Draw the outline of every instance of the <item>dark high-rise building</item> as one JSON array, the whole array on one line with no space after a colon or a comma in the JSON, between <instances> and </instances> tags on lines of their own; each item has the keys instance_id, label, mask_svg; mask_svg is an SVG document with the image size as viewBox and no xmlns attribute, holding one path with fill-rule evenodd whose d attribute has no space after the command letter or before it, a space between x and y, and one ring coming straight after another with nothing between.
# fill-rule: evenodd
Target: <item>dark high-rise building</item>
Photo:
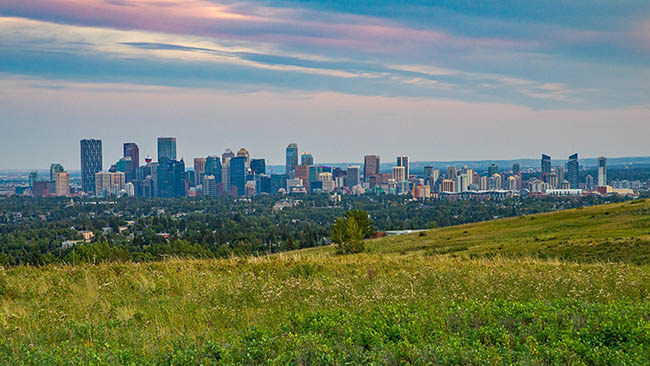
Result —
<instances>
[{"instance_id":1,"label":"dark high-rise building","mask_svg":"<svg viewBox=\"0 0 650 366\"><path fill-rule=\"evenodd\" d=\"M271 189L270 193L273 194L277 193L280 189L282 189L286 190L287 188L287 174L272 174L270 180L271 178L271 185L270 189Z\"/></svg>"},{"instance_id":2,"label":"dark high-rise building","mask_svg":"<svg viewBox=\"0 0 650 366\"><path fill-rule=\"evenodd\" d=\"M494 174L498 174L498 167L497 165L493 163L488 168L488 177L490 177L494 175Z\"/></svg>"},{"instance_id":3,"label":"dark high-rise building","mask_svg":"<svg viewBox=\"0 0 650 366\"><path fill-rule=\"evenodd\" d=\"M154 188L154 195L161 198L178 197L185 196L186 190L186 182L185 165L183 160L179 161L168 159L164 157L154 168L152 173Z\"/></svg>"},{"instance_id":4,"label":"dark high-rise building","mask_svg":"<svg viewBox=\"0 0 650 366\"><path fill-rule=\"evenodd\" d=\"M266 174L266 170L265 159L261 158L263 159L252 159L250 163L250 168L252 172L253 175L257 175Z\"/></svg>"},{"instance_id":5,"label":"dark high-rise building","mask_svg":"<svg viewBox=\"0 0 650 366\"><path fill-rule=\"evenodd\" d=\"M514 163L512 169L513 174L516 175L520 173L521 171L520 164L518 163Z\"/></svg>"},{"instance_id":6,"label":"dark high-rise building","mask_svg":"<svg viewBox=\"0 0 650 366\"><path fill-rule=\"evenodd\" d=\"M159 137L157 145L158 151L158 161L160 162L164 158L171 160L176 160L177 156L176 149L176 137Z\"/></svg>"},{"instance_id":7,"label":"dark high-rise building","mask_svg":"<svg viewBox=\"0 0 650 366\"><path fill-rule=\"evenodd\" d=\"M80 141L81 149L81 167L82 191L89 193L95 193L95 173L102 171L102 141L93 139L85 139Z\"/></svg>"},{"instance_id":8,"label":"dark high-rise building","mask_svg":"<svg viewBox=\"0 0 650 366\"><path fill-rule=\"evenodd\" d=\"M397 157L397 166L400 167L404 167L405 169L405 180L409 180L410 173L409 156L403 155Z\"/></svg>"},{"instance_id":9,"label":"dark high-rise building","mask_svg":"<svg viewBox=\"0 0 650 366\"><path fill-rule=\"evenodd\" d=\"M380 170L380 155L366 155L364 158L364 178L367 182L371 177L379 175Z\"/></svg>"},{"instance_id":10,"label":"dark high-rise building","mask_svg":"<svg viewBox=\"0 0 650 366\"><path fill-rule=\"evenodd\" d=\"M213 155L215 156L210 156L205 159L205 168L204 176L214 176L214 184L222 183L223 179L222 178L222 169L221 158L217 155Z\"/></svg>"},{"instance_id":11,"label":"dark high-rise building","mask_svg":"<svg viewBox=\"0 0 650 366\"><path fill-rule=\"evenodd\" d=\"M229 173L230 181L230 186L236 188L237 196L242 196L245 194L246 174L246 158L242 156L236 157L230 159Z\"/></svg>"},{"instance_id":12,"label":"dark high-rise building","mask_svg":"<svg viewBox=\"0 0 650 366\"><path fill-rule=\"evenodd\" d=\"M269 176L265 174L261 174L261 175L255 177L258 177L257 186L257 192L260 193L272 194L272 181L271 176Z\"/></svg>"},{"instance_id":13,"label":"dark high-rise building","mask_svg":"<svg viewBox=\"0 0 650 366\"><path fill-rule=\"evenodd\" d=\"M542 174L551 172L551 167L552 165L550 156L545 154L542 154L541 163L541 170Z\"/></svg>"},{"instance_id":14,"label":"dark high-rise building","mask_svg":"<svg viewBox=\"0 0 650 366\"><path fill-rule=\"evenodd\" d=\"M129 176L134 178L130 179L136 179L137 175L137 168L140 166L139 161L139 148L136 143L131 142L123 144L123 157L130 157L132 161L132 166L131 171L125 173L126 177L126 181L129 182Z\"/></svg>"},{"instance_id":15,"label":"dark high-rise building","mask_svg":"<svg viewBox=\"0 0 650 366\"><path fill-rule=\"evenodd\" d=\"M286 174L288 174L296 170L295 169L295 168L298 164L298 147L296 143L292 143L287 146L286 151Z\"/></svg>"},{"instance_id":16,"label":"dark high-rise building","mask_svg":"<svg viewBox=\"0 0 650 366\"><path fill-rule=\"evenodd\" d=\"M117 172L121 172L125 173L125 182L131 182L137 178L137 169L134 169L134 164L131 156L126 156L121 159L115 164L115 169Z\"/></svg>"},{"instance_id":17,"label":"dark high-rise building","mask_svg":"<svg viewBox=\"0 0 650 366\"><path fill-rule=\"evenodd\" d=\"M311 153L307 152L306 152L301 155L301 165L313 165L314 163L313 155Z\"/></svg>"},{"instance_id":18,"label":"dark high-rise building","mask_svg":"<svg viewBox=\"0 0 650 366\"><path fill-rule=\"evenodd\" d=\"M541 173L542 181L549 183L549 176L551 172L552 168L551 169L552 164L550 155L542 154L541 163Z\"/></svg>"},{"instance_id":19,"label":"dark high-rise building","mask_svg":"<svg viewBox=\"0 0 650 366\"><path fill-rule=\"evenodd\" d=\"M577 153L570 156L567 165L567 170L568 176L567 180L568 180L572 189L580 188L579 187L578 179L579 169L578 155Z\"/></svg>"}]
</instances>

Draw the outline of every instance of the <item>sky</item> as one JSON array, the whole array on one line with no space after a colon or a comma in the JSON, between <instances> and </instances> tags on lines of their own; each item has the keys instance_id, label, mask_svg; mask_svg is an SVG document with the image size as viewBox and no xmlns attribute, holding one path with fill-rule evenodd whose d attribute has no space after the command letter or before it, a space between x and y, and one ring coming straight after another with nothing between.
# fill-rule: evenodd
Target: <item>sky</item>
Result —
<instances>
[{"instance_id":1,"label":"sky","mask_svg":"<svg viewBox=\"0 0 650 366\"><path fill-rule=\"evenodd\" d=\"M284 148L292 141L313 154L316 162L361 162L364 154L380 154L384 163L403 153L415 160L482 160L538 157L542 152L563 158L576 151L582 156L650 156L650 2L644 0L431 1L421 2L391 0L360 1L336 0L323 1L103 0L0 0L0 169L48 167L54 161L73 171L79 169L79 139L96 138L103 139L105 169L121 157L123 142L135 141L142 153L156 158L156 137L177 136L178 155L186 160L246 147L253 157L265 157L270 164L284 164Z\"/></svg>"}]
</instances>

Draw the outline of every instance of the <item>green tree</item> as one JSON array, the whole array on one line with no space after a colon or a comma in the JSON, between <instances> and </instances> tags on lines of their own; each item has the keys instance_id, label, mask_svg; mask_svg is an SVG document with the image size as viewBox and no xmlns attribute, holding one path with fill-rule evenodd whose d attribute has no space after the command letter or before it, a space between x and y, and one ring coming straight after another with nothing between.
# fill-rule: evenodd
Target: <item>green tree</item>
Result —
<instances>
[{"instance_id":1,"label":"green tree","mask_svg":"<svg viewBox=\"0 0 650 366\"><path fill-rule=\"evenodd\" d=\"M331 231L331 235L332 240L336 245L336 254L350 254L364 252L364 244L363 240L364 238L362 229L356 221L354 217L350 216L345 218L339 218L333 225Z\"/></svg>"},{"instance_id":2,"label":"green tree","mask_svg":"<svg viewBox=\"0 0 650 366\"><path fill-rule=\"evenodd\" d=\"M375 234L376 230L374 222L370 218L370 216L368 212L364 210L351 210L346 213L346 218L354 218L354 219L362 232L363 238L367 239L371 237Z\"/></svg>"}]
</instances>

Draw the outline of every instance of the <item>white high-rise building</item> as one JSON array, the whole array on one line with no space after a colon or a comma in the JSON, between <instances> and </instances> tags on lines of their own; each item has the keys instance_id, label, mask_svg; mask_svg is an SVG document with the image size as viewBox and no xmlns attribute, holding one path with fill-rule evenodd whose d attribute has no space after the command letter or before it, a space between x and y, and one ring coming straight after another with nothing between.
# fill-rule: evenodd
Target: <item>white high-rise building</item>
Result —
<instances>
[{"instance_id":1,"label":"white high-rise building","mask_svg":"<svg viewBox=\"0 0 650 366\"><path fill-rule=\"evenodd\" d=\"M597 184L599 187L603 187L607 185L607 159L604 157L600 157L598 160L598 171Z\"/></svg>"},{"instance_id":2,"label":"white high-rise building","mask_svg":"<svg viewBox=\"0 0 650 366\"><path fill-rule=\"evenodd\" d=\"M406 180L405 176L406 168L403 166L396 166L392 168L392 178L397 182L401 182Z\"/></svg>"},{"instance_id":3,"label":"white high-rise building","mask_svg":"<svg viewBox=\"0 0 650 366\"><path fill-rule=\"evenodd\" d=\"M129 182L125 184L125 190L128 196L131 197L135 196L135 187L133 183Z\"/></svg>"}]
</instances>

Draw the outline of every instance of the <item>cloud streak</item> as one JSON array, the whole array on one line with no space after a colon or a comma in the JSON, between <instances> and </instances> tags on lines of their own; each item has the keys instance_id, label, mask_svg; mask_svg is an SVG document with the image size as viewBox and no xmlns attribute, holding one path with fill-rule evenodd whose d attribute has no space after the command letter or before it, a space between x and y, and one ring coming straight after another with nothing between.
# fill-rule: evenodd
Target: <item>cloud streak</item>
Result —
<instances>
[{"instance_id":1,"label":"cloud streak","mask_svg":"<svg viewBox=\"0 0 650 366\"><path fill-rule=\"evenodd\" d=\"M437 98L514 103L539 108L565 108L570 105L591 108L638 104L650 93L649 71L650 49L648 37L650 9L646 2L634 1L616 7L605 1L588 2L581 0L565 4L542 0L535 7L515 0L485 2L441 1L431 5L412 5L397 1L381 0L372 6L340 1L321 2L172 0L34 0L28 1L0 0L0 72L25 76L102 82L109 81L175 86L227 88L231 90L282 89L425 98ZM616 68L616 74L605 72Z\"/></svg>"}]
</instances>

